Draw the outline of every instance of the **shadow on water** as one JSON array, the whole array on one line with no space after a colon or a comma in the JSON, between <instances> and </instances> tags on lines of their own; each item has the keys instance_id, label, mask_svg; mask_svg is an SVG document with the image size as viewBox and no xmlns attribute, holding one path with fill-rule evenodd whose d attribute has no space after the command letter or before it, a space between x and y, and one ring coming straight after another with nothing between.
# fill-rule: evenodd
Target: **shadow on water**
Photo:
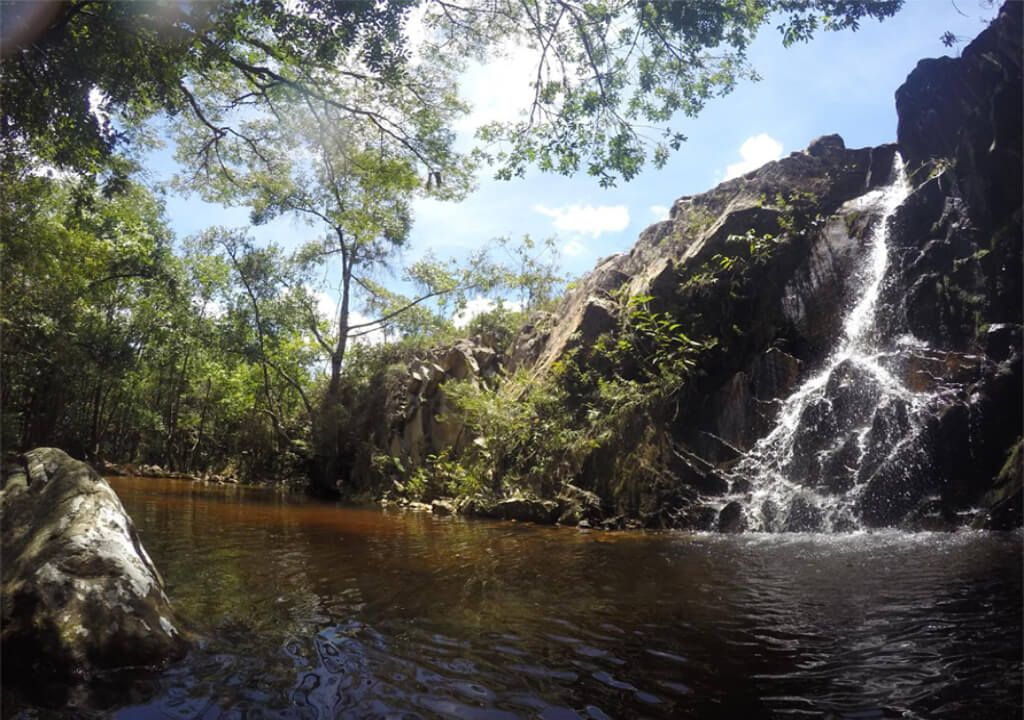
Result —
<instances>
[{"instance_id":1,"label":"shadow on water","mask_svg":"<svg viewBox=\"0 0 1024 720\"><path fill-rule=\"evenodd\" d=\"M116 478L111 481L137 524L176 606L204 641L186 660L160 674L147 701L113 711L118 718L332 718L336 717L571 718L635 717L1008 718L1021 715L1021 534L704 535L623 533L609 534L334 506L272 491L198 486L171 480Z\"/></svg>"}]
</instances>

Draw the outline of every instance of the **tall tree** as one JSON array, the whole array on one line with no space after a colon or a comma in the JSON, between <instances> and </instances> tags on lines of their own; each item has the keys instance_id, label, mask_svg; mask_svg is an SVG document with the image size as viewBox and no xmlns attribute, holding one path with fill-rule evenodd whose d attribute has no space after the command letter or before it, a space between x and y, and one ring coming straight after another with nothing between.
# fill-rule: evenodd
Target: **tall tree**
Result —
<instances>
[{"instance_id":1,"label":"tall tree","mask_svg":"<svg viewBox=\"0 0 1024 720\"><path fill-rule=\"evenodd\" d=\"M336 315L327 326L322 326L313 297L306 295L308 326L329 363L328 385L314 423L321 477L334 477L339 417L341 372L350 340L383 327L424 302L454 293L464 293L485 283L483 258L477 257L461 274L428 259L406 269L406 278L422 289L421 295L387 307L379 316L355 323L352 319L358 297L379 308L381 299L395 300L375 279L375 274L390 268L393 256L405 246L412 222L410 204L416 193L450 196L462 195L468 186L468 173L457 173L424 186L416 171L417 156L408 147L383 140L374 124L344 115L332 104L283 89L274 100L275 117L245 121L241 126L247 138L223 144L216 167L184 179L189 186L200 191L207 199L252 207L252 220L259 224L284 214L296 216L323 233L302 247L294 260L310 276L317 268L329 267L338 299ZM239 256L237 238L223 243L251 298L257 333L263 342L257 290ZM180 127L182 154L190 154L189 136L194 124ZM250 265L258 255L250 247L245 256ZM437 142L448 143L452 138L443 135Z\"/></svg>"}]
</instances>

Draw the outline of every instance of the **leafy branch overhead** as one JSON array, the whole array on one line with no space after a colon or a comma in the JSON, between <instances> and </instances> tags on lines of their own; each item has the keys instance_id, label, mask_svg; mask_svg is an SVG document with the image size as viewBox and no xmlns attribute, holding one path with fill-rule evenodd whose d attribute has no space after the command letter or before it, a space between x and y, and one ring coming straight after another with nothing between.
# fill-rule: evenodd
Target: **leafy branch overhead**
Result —
<instances>
[{"instance_id":1,"label":"leafy branch overhead","mask_svg":"<svg viewBox=\"0 0 1024 720\"><path fill-rule=\"evenodd\" d=\"M532 99L521 116L480 128L474 160L490 162L501 179L524 174L528 166L570 175L584 170L605 185L633 178L648 161L660 166L686 138L676 126L677 115L695 116L710 99L730 92L739 80L757 78L746 53L757 32L767 25L778 28L786 45L809 39L815 32L858 28L863 20L888 18L900 9L903 0L497 0L402 0L383 3L312 0L225 0L215 3L119 3L75 0L64 3L6 3L0 6L5 31L0 96L4 153L25 152L55 165L95 171L116 153L145 139L144 120L158 113L187 117L196 134L187 149L192 168L200 174L229 169L233 144L261 152L258 119L276 119L281 103L298 96L349 122L363 125L387 154L407 158L426 190L457 198L467 188L457 180L470 168L469 160L454 148L454 121L467 110L454 81L469 59L486 59L514 47L532 47Z\"/></svg>"}]
</instances>

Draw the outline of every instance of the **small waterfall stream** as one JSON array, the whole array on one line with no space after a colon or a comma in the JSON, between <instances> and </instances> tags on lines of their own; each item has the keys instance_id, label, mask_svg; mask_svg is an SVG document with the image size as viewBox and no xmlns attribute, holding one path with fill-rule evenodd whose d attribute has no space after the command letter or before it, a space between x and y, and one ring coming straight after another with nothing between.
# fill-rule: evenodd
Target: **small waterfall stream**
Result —
<instances>
[{"instance_id":1,"label":"small waterfall stream","mask_svg":"<svg viewBox=\"0 0 1024 720\"><path fill-rule=\"evenodd\" d=\"M869 247L858 273L858 290L844 321L841 341L820 370L803 382L781 405L774 429L757 443L734 470L734 475L749 480L751 489L742 497L733 497L745 505L749 528L758 531L847 531L861 527L858 507L866 481L884 465L900 464L899 472L913 472L914 454L909 448L920 438L920 411L929 400L928 394L911 392L892 371L890 362L901 341L884 342L877 329L877 314L888 309L879 305L889 260L889 220L911 191L901 157L895 155L892 185L865 194L855 202L857 208L880 214L869 237Z\"/></svg>"}]
</instances>

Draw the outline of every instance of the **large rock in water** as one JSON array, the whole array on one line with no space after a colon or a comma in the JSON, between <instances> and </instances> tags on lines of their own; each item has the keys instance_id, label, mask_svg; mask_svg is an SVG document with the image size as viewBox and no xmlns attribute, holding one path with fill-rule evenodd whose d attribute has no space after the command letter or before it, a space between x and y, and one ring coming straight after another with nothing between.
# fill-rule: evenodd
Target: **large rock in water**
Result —
<instances>
[{"instance_id":1,"label":"large rock in water","mask_svg":"<svg viewBox=\"0 0 1024 720\"><path fill-rule=\"evenodd\" d=\"M31 694L48 693L42 699L61 703L49 690L91 681L106 670L158 665L182 655L188 645L179 631L160 576L139 539L138 533L114 491L90 466L55 448L39 448L24 454L16 464L5 466L0 501L2 528L2 658L5 682L24 687Z\"/></svg>"}]
</instances>

